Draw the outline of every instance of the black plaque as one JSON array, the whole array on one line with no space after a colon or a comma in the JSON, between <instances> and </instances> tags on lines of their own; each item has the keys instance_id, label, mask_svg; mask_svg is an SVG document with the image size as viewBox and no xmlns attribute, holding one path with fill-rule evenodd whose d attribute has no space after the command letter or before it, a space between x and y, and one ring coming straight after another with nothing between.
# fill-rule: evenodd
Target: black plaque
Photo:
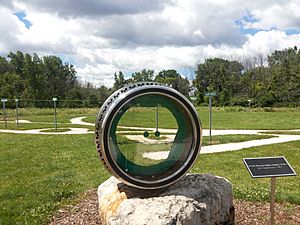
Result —
<instances>
[{"instance_id":1,"label":"black plaque","mask_svg":"<svg viewBox=\"0 0 300 225\"><path fill-rule=\"evenodd\" d=\"M277 157L272 157L250 158L244 158L243 161L247 168L250 174L253 178L273 177L288 176L295 176L296 174L292 167L290 165L287 161L284 156L281 156Z\"/></svg>"}]
</instances>

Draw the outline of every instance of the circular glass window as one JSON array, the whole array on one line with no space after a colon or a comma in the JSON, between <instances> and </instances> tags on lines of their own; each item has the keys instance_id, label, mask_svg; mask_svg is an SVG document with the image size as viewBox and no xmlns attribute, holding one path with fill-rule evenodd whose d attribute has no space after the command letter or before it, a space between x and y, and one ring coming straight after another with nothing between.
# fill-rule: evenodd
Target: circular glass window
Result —
<instances>
[{"instance_id":1,"label":"circular glass window","mask_svg":"<svg viewBox=\"0 0 300 225\"><path fill-rule=\"evenodd\" d=\"M100 157L105 165L116 177L120 178L128 184L141 188L149 189L165 187L178 179L185 174L192 165L196 158L200 149L201 135L201 125L196 111L186 98L176 91L168 87L153 84L147 85L136 84L129 87L121 89L112 95L106 102L100 110L96 124L96 144Z\"/></svg>"}]
</instances>

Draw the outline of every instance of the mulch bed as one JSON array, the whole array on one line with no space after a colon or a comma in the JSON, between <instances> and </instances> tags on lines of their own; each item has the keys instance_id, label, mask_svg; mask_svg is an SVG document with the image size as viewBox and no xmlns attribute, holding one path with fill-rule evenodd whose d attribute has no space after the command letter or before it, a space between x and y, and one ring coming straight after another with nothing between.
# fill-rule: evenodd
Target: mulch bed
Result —
<instances>
[{"instance_id":1,"label":"mulch bed","mask_svg":"<svg viewBox=\"0 0 300 225\"><path fill-rule=\"evenodd\" d=\"M85 193L82 201L75 205L66 207L60 210L52 217L50 225L100 225L98 213L98 207L97 190L93 189ZM235 214L235 220L237 225L265 225L269 224L269 203L257 203L240 200L234 200ZM282 204L276 203L275 208L275 220L276 224L290 224L288 225L296 224L294 225L300 224L300 205Z\"/></svg>"}]
</instances>

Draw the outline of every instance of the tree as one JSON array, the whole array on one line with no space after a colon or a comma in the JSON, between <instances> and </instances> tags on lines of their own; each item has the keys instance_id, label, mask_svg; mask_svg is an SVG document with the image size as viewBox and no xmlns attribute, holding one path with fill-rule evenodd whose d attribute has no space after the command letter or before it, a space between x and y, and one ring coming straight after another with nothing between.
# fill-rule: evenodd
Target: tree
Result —
<instances>
[{"instance_id":1,"label":"tree","mask_svg":"<svg viewBox=\"0 0 300 225\"><path fill-rule=\"evenodd\" d=\"M119 72L115 72L114 74L114 78L115 82L114 83L113 88L115 91L121 88L126 84L126 79L125 81L124 75L120 70Z\"/></svg>"},{"instance_id":2,"label":"tree","mask_svg":"<svg viewBox=\"0 0 300 225\"><path fill-rule=\"evenodd\" d=\"M23 72L24 64L24 54L20 51L15 52L17 53L10 52L8 55L8 56L10 59L10 64L13 68L14 72L20 76L22 78L20 79L25 79Z\"/></svg>"},{"instance_id":3,"label":"tree","mask_svg":"<svg viewBox=\"0 0 300 225\"><path fill-rule=\"evenodd\" d=\"M17 97L18 95L16 87L19 85L20 81L20 76L14 73L6 72L2 74L0 74L0 97L4 97L6 98L13 99Z\"/></svg>"},{"instance_id":4,"label":"tree","mask_svg":"<svg viewBox=\"0 0 300 225\"><path fill-rule=\"evenodd\" d=\"M226 105L230 103L232 96L239 93L241 89L240 84L240 80L243 70L243 66L239 62L235 61L230 61L218 58L212 59L206 59L204 63L198 65L196 73L197 101L201 103L205 101L205 92L216 92L219 94L216 98L216 104L221 105Z\"/></svg>"},{"instance_id":5,"label":"tree","mask_svg":"<svg viewBox=\"0 0 300 225\"><path fill-rule=\"evenodd\" d=\"M0 56L0 74L3 74L7 72L12 72L12 67L8 61L7 62L6 58Z\"/></svg>"},{"instance_id":6,"label":"tree","mask_svg":"<svg viewBox=\"0 0 300 225\"><path fill-rule=\"evenodd\" d=\"M132 81L134 82L138 82L153 81L154 77L154 70L144 69L142 71L133 73L132 76Z\"/></svg>"},{"instance_id":7,"label":"tree","mask_svg":"<svg viewBox=\"0 0 300 225\"><path fill-rule=\"evenodd\" d=\"M63 99L66 98L67 93L78 84L78 82L76 76L76 72L73 66L68 64L63 64L62 60L59 57L55 56L44 56L42 59L42 72L41 77L47 85L47 86L44 87L44 91L46 95L47 98L51 98L55 96L59 98L59 99Z\"/></svg>"},{"instance_id":8,"label":"tree","mask_svg":"<svg viewBox=\"0 0 300 225\"><path fill-rule=\"evenodd\" d=\"M187 97L189 97L189 80L188 82L187 78L182 78L180 74L175 70L163 70L162 72L161 70L155 78L155 82L161 83L166 85L170 86L181 93Z\"/></svg>"},{"instance_id":9,"label":"tree","mask_svg":"<svg viewBox=\"0 0 300 225\"><path fill-rule=\"evenodd\" d=\"M299 105L300 93L300 50L298 50L296 46L295 48L290 48L279 51L276 51L268 57L268 62L270 67L270 71L272 78L270 87L270 91L273 95L275 100L276 100L277 104L286 106L290 104Z\"/></svg>"}]
</instances>

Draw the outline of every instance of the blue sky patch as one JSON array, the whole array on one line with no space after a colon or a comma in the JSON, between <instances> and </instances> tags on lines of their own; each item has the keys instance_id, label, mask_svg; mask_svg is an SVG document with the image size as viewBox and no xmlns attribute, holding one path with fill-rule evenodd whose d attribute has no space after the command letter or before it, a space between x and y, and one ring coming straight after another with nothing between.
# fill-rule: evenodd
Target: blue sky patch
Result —
<instances>
[{"instance_id":1,"label":"blue sky patch","mask_svg":"<svg viewBox=\"0 0 300 225\"><path fill-rule=\"evenodd\" d=\"M286 29L288 30L284 30L287 35L289 35L300 34L300 30L298 29Z\"/></svg>"},{"instance_id":2,"label":"blue sky patch","mask_svg":"<svg viewBox=\"0 0 300 225\"><path fill-rule=\"evenodd\" d=\"M258 32L263 30L261 29L256 29L252 28L248 29L244 28L244 23L254 23L260 21L254 17L248 10L245 15L241 18L237 20L234 21L234 23L238 26L240 33L244 35L249 34L253 35Z\"/></svg>"},{"instance_id":3,"label":"blue sky patch","mask_svg":"<svg viewBox=\"0 0 300 225\"><path fill-rule=\"evenodd\" d=\"M23 11L18 11L20 12L15 12L14 15L17 16L20 21L23 22L23 23L27 29L31 29L29 28L33 25L32 24L29 20L26 19L26 13Z\"/></svg>"},{"instance_id":4,"label":"blue sky patch","mask_svg":"<svg viewBox=\"0 0 300 225\"><path fill-rule=\"evenodd\" d=\"M195 68L188 68L180 67L182 68L177 68L176 71L180 74L187 78L189 80L194 80L196 76L195 73Z\"/></svg>"},{"instance_id":5,"label":"blue sky patch","mask_svg":"<svg viewBox=\"0 0 300 225\"><path fill-rule=\"evenodd\" d=\"M68 55L60 54L56 55L61 59L63 63L73 64L71 65L76 66L77 66L77 64L75 60L74 60L72 56Z\"/></svg>"}]
</instances>

